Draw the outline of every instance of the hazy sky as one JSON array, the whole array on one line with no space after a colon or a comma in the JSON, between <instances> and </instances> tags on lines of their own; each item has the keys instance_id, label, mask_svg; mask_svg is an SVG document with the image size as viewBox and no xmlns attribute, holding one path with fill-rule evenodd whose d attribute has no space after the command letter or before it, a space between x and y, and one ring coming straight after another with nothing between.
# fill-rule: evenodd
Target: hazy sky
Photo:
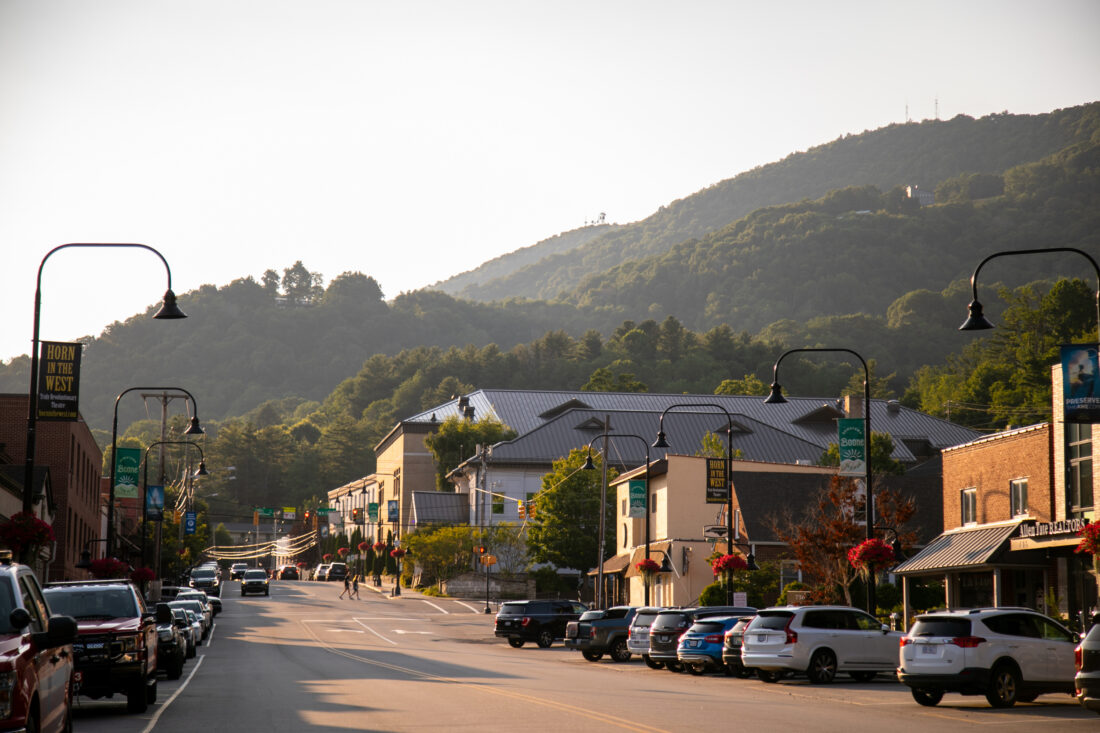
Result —
<instances>
[{"instance_id":1,"label":"hazy sky","mask_svg":"<svg viewBox=\"0 0 1100 733\"><path fill-rule=\"evenodd\" d=\"M608 221L626 223L721 180L817 144L904 120L941 116L1047 112L1100 99L1100 3L1095 0L864 2L512 0L0 0L0 360L29 352L37 266L51 247L68 242L141 242L157 248L169 260L177 293L303 262L328 280L346 270L375 276L388 297L432 283L607 213ZM165 270L152 253L69 249L50 257L43 272L42 339L64 341L91 334L160 300Z\"/></svg>"}]
</instances>

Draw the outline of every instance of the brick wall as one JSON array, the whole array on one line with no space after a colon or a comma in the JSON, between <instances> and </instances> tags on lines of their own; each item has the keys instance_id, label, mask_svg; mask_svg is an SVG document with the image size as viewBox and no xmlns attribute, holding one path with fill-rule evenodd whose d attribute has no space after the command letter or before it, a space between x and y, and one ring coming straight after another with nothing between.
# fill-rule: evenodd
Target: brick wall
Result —
<instances>
[{"instance_id":1,"label":"brick wall","mask_svg":"<svg viewBox=\"0 0 1100 733\"><path fill-rule=\"evenodd\" d=\"M1028 516L1042 522L1053 521L1052 466L1052 428L1048 422L1039 425L1001 433L957 447L945 450L943 454L943 524L945 530L961 526L961 490L972 487L977 489L976 521L980 524L1012 519L1009 490L1011 480L1024 478L1028 479Z\"/></svg>"}]
</instances>

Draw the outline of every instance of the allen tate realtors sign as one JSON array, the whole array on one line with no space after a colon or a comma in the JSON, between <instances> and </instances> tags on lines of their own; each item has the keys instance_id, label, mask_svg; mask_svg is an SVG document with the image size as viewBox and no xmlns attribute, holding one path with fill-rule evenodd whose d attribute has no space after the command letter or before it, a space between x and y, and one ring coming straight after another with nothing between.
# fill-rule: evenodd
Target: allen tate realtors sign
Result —
<instances>
[{"instance_id":1,"label":"allen tate realtors sign","mask_svg":"<svg viewBox=\"0 0 1100 733\"><path fill-rule=\"evenodd\" d=\"M1031 524L1021 524L1019 531L1019 537L1026 538L1044 537L1053 535L1076 534L1089 524L1089 519L1073 518L1064 520Z\"/></svg>"}]
</instances>

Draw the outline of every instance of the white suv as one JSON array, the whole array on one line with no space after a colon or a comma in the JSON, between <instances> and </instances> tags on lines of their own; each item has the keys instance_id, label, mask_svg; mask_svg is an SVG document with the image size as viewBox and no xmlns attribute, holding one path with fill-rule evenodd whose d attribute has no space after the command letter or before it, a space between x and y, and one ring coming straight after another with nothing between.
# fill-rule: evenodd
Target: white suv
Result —
<instances>
[{"instance_id":1,"label":"white suv","mask_svg":"<svg viewBox=\"0 0 1100 733\"><path fill-rule=\"evenodd\" d=\"M845 606L785 606L761 610L743 632L741 652L743 667L756 669L758 677L765 682L775 682L790 673L805 673L813 683L831 683L838 672L845 672L858 681L868 681L880 672L892 672L895 668L899 642L903 635L890 629L862 610Z\"/></svg>"},{"instance_id":2,"label":"white suv","mask_svg":"<svg viewBox=\"0 0 1100 733\"><path fill-rule=\"evenodd\" d=\"M1049 618L1031 609L1002 607L928 613L918 616L908 635L901 642L899 676L901 682L910 687L914 699L923 706L935 706L947 691L966 695L984 694L993 707L1010 707L1018 701L1029 702L1041 694L1056 692L1074 694L1074 649L1079 637Z\"/></svg>"}]
</instances>

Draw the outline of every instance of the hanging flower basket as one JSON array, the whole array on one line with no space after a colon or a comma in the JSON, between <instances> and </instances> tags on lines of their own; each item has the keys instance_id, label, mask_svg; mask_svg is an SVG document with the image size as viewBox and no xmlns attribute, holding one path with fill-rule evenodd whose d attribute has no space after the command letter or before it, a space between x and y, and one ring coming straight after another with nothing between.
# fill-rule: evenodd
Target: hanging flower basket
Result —
<instances>
[{"instance_id":1,"label":"hanging flower basket","mask_svg":"<svg viewBox=\"0 0 1100 733\"><path fill-rule=\"evenodd\" d=\"M110 558L99 558L92 561L89 568L89 572L97 579L106 579L125 578L130 574L131 570L130 565L116 558Z\"/></svg>"},{"instance_id":2,"label":"hanging flower basket","mask_svg":"<svg viewBox=\"0 0 1100 733\"><path fill-rule=\"evenodd\" d=\"M891 566L896 560L893 549L881 539L873 538L864 541L858 545L850 549L848 553L848 560L851 566L857 570L866 578L873 576L876 570Z\"/></svg>"},{"instance_id":3,"label":"hanging flower basket","mask_svg":"<svg viewBox=\"0 0 1100 733\"><path fill-rule=\"evenodd\" d=\"M406 550L399 547L394 549L389 553L391 557L399 560L407 554Z\"/></svg>"},{"instance_id":4,"label":"hanging flower basket","mask_svg":"<svg viewBox=\"0 0 1100 733\"><path fill-rule=\"evenodd\" d=\"M386 547L385 543L381 541L377 541L372 546L376 553L380 553L384 551Z\"/></svg>"},{"instance_id":5,"label":"hanging flower basket","mask_svg":"<svg viewBox=\"0 0 1100 733\"><path fill-rule=\"evenodd\" d=\"M1100 523L1089 523L1082 528L1076 535L1081 539L1074 551L1076 553L1087 553L1092 555L1093 561L1094 572L1100 575Z\"/></svg>"},{"instance_id":6,"label":"hanging flower basket","mask_svg":"<svg viewBox=\"0 0 1100 733\"><path fill-rule=\"evenodd\" d=\"M333 557L334 556L330 553L325 553L322 557L323 561L327 563L332 561Z\"/></svg>"},{"instance_id":7,"label":"hanging flower basket","mask_svg":"<svg viewBox=\"0 0 1100 733\"><path fill-rule=\"evenodd\" d=\"M371 543L367 541L362 542L358 543L357 548L361 553L365 552L371 547Z\"/></svg>"},{"instance_id":8,"label":"hanging flower basket","mask_svg":"<svg viewBox=\"0 0 1100 733\"><path fill-rule=\"evenodd\" d=\"M340 547L337 551L341 558L345 558L350 552L349 548L345 547Z\"/></svg>"},{"instance_id":9,"label":"hanging flower basket","mask_svg":"<svg viewBox=\"0 0 1100 733\"><path fill-rule=\"evenodd\" d=\"M155 574L152 569L145 567L133 569L130 575L130 579L136 584L144 588L145 584L155 579Z\"/></svg>"},{"instance_id":10,"label":"hanging flower basket","mask_svg":"<svg viewBox=\"0 0 1100 733\"><path fill-rule=\"evenodd\" d=\"M24 549L40 547L54 541L55 537L52 527L32 514L21 511L15 514L6 522L0 525L0 541L6 545L16 554L20 553Z\"/></svg>"},{"instance_id":11,"label":"hanging flower basket","mask_svg":"<svg viewBox=\"0 0 1100 733\"><path fill-rule=\"evenodd\" d=\"M743 556L737 553L733 553L720 556L714 559L711 565L713 573L715 578L721 578L723 584L727 584L731 582L735 573L749 570L747 562Z\"/></svg>"},{"instance_id":12,"label":"hanging flower basket","mask_svg":"<svg viewBox=\"0 0 1100 733\"><path fill-rule=\"evenodd\" d=\"M661 569L661 564L650 558L646 558L635 563L635 568L643 577L646 583L650 583L655 576Z\"/></svg>"},{"instance_id":13,"label":"hanging flower basket","mask_svg":"<svg viewBox=\"0 0 1100 733\"><path fill-rule=\"evenodd\" d=\"M300 561L295 564L299 568L305 568L309 565L304 561Z\"/></svg>"}]
</instances>

